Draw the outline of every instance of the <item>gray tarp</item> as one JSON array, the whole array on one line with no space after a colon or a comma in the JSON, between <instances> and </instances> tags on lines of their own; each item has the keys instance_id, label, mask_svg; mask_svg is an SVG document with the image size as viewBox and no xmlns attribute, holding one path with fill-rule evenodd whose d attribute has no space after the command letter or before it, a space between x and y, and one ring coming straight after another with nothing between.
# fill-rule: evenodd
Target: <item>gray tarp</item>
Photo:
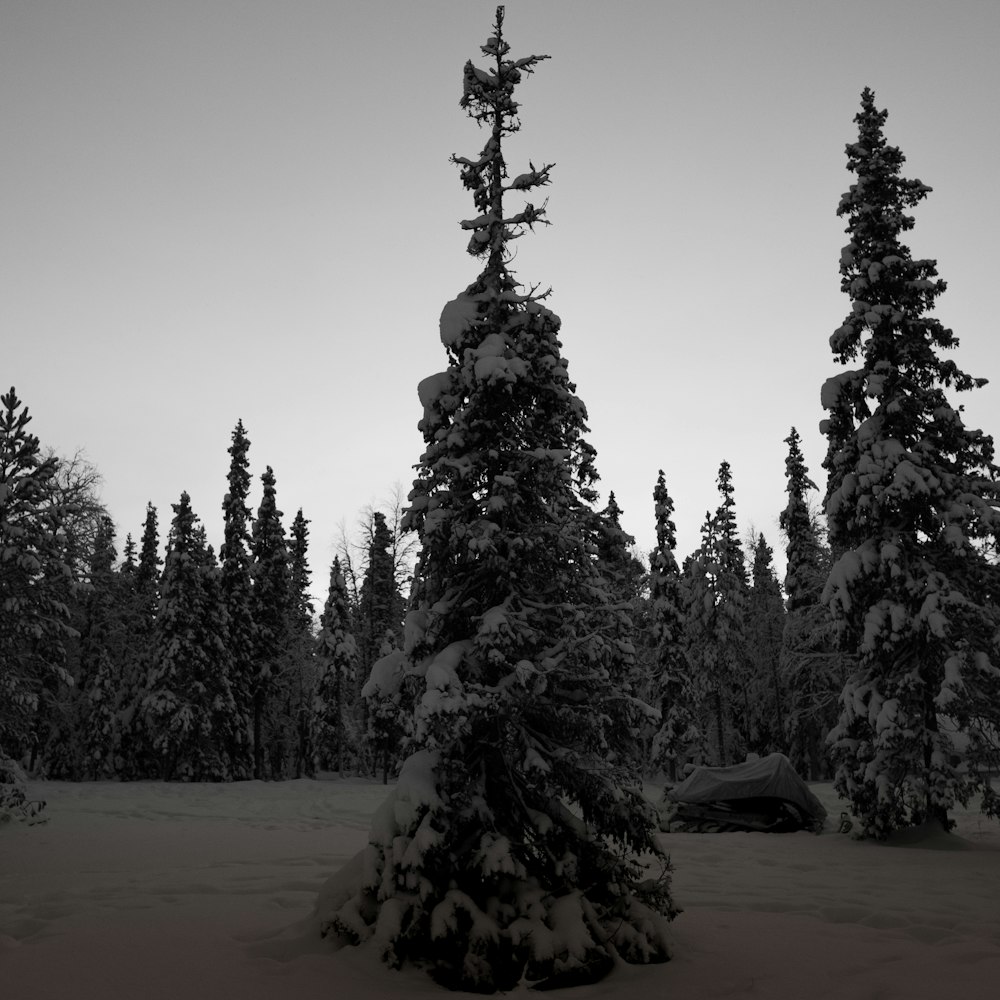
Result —
<instances>
[{"instance_id":1,"label":"gray tarp","mask_svg":"<svg viewBox=\"0 0 1000 1000\"><path fill-rule=\"evenodd\" d=\"M682 782L666 793L672 801L697 804L753 798L778 798L791 803L818 821L827 817L825 808L795 771L788 759L783 754L773 753L766 757L727 767L698 767Z\"/></svg>"}]
</instances>

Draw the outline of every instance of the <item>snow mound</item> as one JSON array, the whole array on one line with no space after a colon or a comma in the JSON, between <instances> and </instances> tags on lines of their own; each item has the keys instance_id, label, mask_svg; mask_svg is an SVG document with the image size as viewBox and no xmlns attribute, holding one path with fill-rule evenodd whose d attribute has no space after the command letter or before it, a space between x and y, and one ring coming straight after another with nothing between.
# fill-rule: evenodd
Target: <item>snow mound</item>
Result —
<instances>
[{"instance_id":1,"label":"snow mound","mask_svg":"<svg viewBox=\"0 0 1000 1000\"><path fill-rule=\"evenodd\" d=\"M931 850L954 851L975 850L977 845L953 833L946 831L938 820L926 822L918 826L903 829L889 836L885 842L888 846Z\"/></svg>"}]
</instances>

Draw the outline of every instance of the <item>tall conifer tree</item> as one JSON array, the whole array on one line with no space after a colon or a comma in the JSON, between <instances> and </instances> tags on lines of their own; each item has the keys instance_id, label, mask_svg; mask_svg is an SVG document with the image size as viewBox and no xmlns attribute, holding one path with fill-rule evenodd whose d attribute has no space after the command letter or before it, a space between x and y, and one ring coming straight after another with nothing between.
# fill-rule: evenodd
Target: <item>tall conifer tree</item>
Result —
<instances>
[{"instance_id":1,"label":"tall conifer tree","mask_svg":"<svg viewBox=\"0 0 1000 1000\"><path fill-rule=\"evenodd\" d=\"M396 568L392 554L394 543L383 512L373 511L371 516L364 574L360 588L355 617L359 651L358 694L362 715L361 719L374 772L381 765L384 781L391 763L395 766L401 749L399 742L406 725L399 715L405 708L401 697L402 675L397 670L391 690L384 682L368 687L373 666L380 658L388 637L391 647L401 631L403 603L396 580Z\"/></svg>"},{"instance_id":2,"label":"tall conifer tree","mask_svg":"<svg viewBox=\"0 0 1000 1000\"><path fill-rule=\"evenodd\" d=\"M785 612L781 589L773 565L773 552L763 534L758 534L754 543L752 581L747 596L747 614L745 628L748 669L747 689L749 693L750 749L762 755L776 751L785 751L785 719L787 712L787 696L781 674L781 649Z\"/></svg>"},{"instance_id":3,"label":"tall conifer tree","mask_svg":"<svg viewBox=\"0 0 1000 1000\"><path fill-rule=\"evenodd\" d=\"M159 589L162 563L157 509L151 502L147 502L136 570L133 578L131 647L133 651L128 694L128 706L125 712L121 746L121 776L129 778L159 777L162 769L158 755L154 749L155 735L145 729L149 717L144 709L145 698L150 689L155 649L155 627L159 606Z\"/></svg>"},{"instance_id":4,"label":"tall conifer tree","mask_svg":"<svg viewBox=\"0 0 1000 1000\"><path fill-rule=\"evenodd\" d=\"M66 556L65 524L75 511L61 496L57 477L58 461L53 457L43 458L39 439L27 429L32 417L12 388L0 397L0 613L0 763L7 755L19 757L39 741L39 713L43 688L70 681L64 666L66 656L65 643L73 637L67 595L74 582L74 570Z\"/></svg>"},{"instance_id":5,"label":"tall conifer tree","mask_svg":"<svg viewBox=\"0 0 1000 1000\"><path fill-rule=\"evenodd\" d=\"M316 673L314 660L315 640L313 624L314 608L309 591L311 574L308 561L308 521L300 508L297 512L290 529L291 542L289 548L289 636L287 646L287 663L283 687L286 710L287 726L294 736L290 763L295 777L301 777L309 765L312 754L309 744L311 703L316 681Z\"/></svg>"},{"instance_id":6,"label":"tall conifer tree","mask_svg":"<svg viewBox=\"0 0 1000 1000\"><path fill-rule=\"evenodd\" d=\"M882 134L888 113L877 109L873 92L865 88L857 117L858 140L847 145L848 169L858 176L837 209L848 222L849 241L841 253L841 288L851 298L851 312L829 340L835 357L843 363L859 359L862 367L835 375L823 387L822 402L831 415L822 425L828 438L826 507L831 544L838 557L823 597L844 627L845 641L857 660L844 689L842 717L836 731L837 789L850 800L866 834L878 837L930 817L947 825L949 809L982 790L987 813L999 810L987 776L1000 765L996 734L1000 729L1000 671L997 667L998 577L995 563L984 556L983 543L995 545L1000 529L997 474L991 437L967 427L945 391L963 392L983 384L938 355L958 345L957 338L931 313L945 286L932 259L915 259L900 237L915 224L908 211L925 198L931 188L901 175L904 156Z\"/></svg>"},{"instance_id":7,"label":"tall conifer tree","mask_svg":"<svg viewBox=\"0 0 1000 1000\"><path fill-rule=\"evenodd\" d=\"M255 666L255 639L249 527L252 512L247 505L250 483L248 452L250 443L240 419L232 433L229 455L228 489L222 503L224 518L224 538L220 552L221 574L220 583L222 599L228 616L228 647L231 659L231 685L237 713L233 728L235 744L228 749L234 776L241 779L253 773L252 730L254 670Z\"/></svg>"},{"instance_id":8,"label":"tall conifer tree","mask_svg":"<svg viewBox=\"0 0 1000 1000\"><path fill-rule=\"evenodd\" d=\"M626 603L633 602L643 590L646 580L644 566L631 552L635 544L635 538L624 530L621 524L622 511L612 490L605 509L599 513L596 528L596 554L599 568L607 583L612 597Z\"/></svg>"},{"instance_id":9,"label":"tall conifer tree","mask_svg":"<svg viewBox=\"0 0 1000 1000\"><path fill-rule=\"evenodd\" d=\"M786 565L785 586L787 609L782 636L781 677L786 694L785 741L790 759L802 775L814 781L827 777L827 735L837 721L839 700L844 680L843 666L844 658L837 650L833 622L828 609L820 600L830 567L829 554L808 501L809 491L817 489L810 477L800 446L801 439L794 426L785 440L789 450L786 459L786 488L788 500L778 519L786 540Z\"/></svg>"},{"instance_id":10,"label":"tall conifer tree","mask_svg":"<svg viewBox=\"0 0 1000 1000\"><path fill-rule=\"evenodd\" d=\"M159 608L159 583L163 561L159 553L160 543L158 529L158 510L152 503L148 502L145 516L136 576L136 586L140 611L140 627L145 638L150 638Z\"/></svg>"},{"instance_id":11,"label":"tall conifer tree","mask_svg":"<svg viewBox=\"0 0 1000 1000\"><path fill-rule=\"evenodd\" d=\"M122 564L119 571L128 576L133 577L137 570L137 561L136 563L137 549L131 532L127 533L122 556Z\"/></svg>"},{"instance_id":12,"label":"tall conifer tree","mask_svg":"<svg viewBox=\"0 0 1000 1000\"><path fill-rule=\"evenodd\" d=\"M263 495L252 530L253 579L253 616L255 624L256 647L252 691L252 717L255 778L260 779L274 772L282 756L280 745L281 738L271 717L273 688L280 674L288 637L291 602L289 558L284 528L281 521L282 513L277 507L275 478L272 467L268 466L262 475Z\"/></svg>"},{"instance_id":13,"label":"tall conifer tree","mask_svg":"<svg viewBox=\"0 0 1000 1000\"><path fill-rule=\"evenodd\" d=\"M654 698L651 658L646 647L650 629L646 596L648 575L642 563L631 551L635 544L635 538L625 531L621 524L622 511L612 490L609 494L607 507L595 514L593 529L596 565L610 599L614 605L619 624L616 638L623 654L617 665L620 672L615 679L624 695L637 697L636 705L647 704ZM646 763L644 750L658 723L656 710L650 709L644 721L643 739L634 741L634 754L641 767Z\"/></svg>"},{"instance_id":14,"label":"tall conifer tree","mask_svg":"<svg viewBox=\"0 0 1000 1000\"><path fill-rule=\"evenodd\" d=\"M734 491L729 463L724 460L720 466L717 483L721 501L714 514L706 512L701 544L688 567L686 578L688 620L686 624L688 659L698 676L698 685L705 699L702 715L707 745L716 765L724 766L742 759L748 743L746 680L745 622L747 589L746 569L736 527Z\"/></svg>"},{"instance_id":15,"label":"tall conifer tree","mask_svg":"<svg viewBox=\"0 0 1000 1000\"><path fill-rule=\"evenodd\" d=\"M89 586L85 601L86 625L81 640L81 668L77 683L81 705L80 732L83 776L98 779L116 776L118 764L116 758L120 735L120 713L127 688L125 675L127 647L125 636L127 610L125 581L115 570L114 525L110 517L104 515L96 532L89 571Z\"/></svg>"},{"instance_id":16,"label":"tall conifer tree","mask_svg":"<svg viewBox=\"0 0 1000 1000\"><path fill-rule=\"evenodd\" d=\"M144 703L145 727L163 779L222 780L229 776L224 730L220 732L219 723L232 708L225 672L219 667L226 662L225 623L213 574L214 555L206 548L203 528L191 508L189 496L185 491L175 505L161 585L161 604L156 622L153 664Z\"/></svg>"},{"instance_id":17,"label":"tall conifer tree","mask_svg":"<svg viewBox=\"0 0 1000 1000\"><path fill-rule=\"evenodd\" d=\"M793 612L817 603L825 578L822 572L820 547L808 502L808 491L818 489L811 479L800 446L801 438L793 426L785 442L789 448L786 460L786 491L788 495L786 506L779 516L779 524L786 537L786 573L784 583L788 611Z\"/></svg>"},{"instance_id":18,"label":"tall conifer tree","mask_svg":"<svg viewBox=\"0 0 1000 1000\"><path fill-rule=\"evenodd\" d=\"M345 762L345 745L348 728L348 710L353 701L357 653L355 640L350 630L346 585L339 560L335 558L331 568L328 594L321 617L316 656L317 660L318 680L312 704L311 727L311 744L314 768L334 768L342 775Z\"/></svg>"},{"instance_id":19,"label":"tall conifer tree","mask_svg":"<svg viewBox=\"0 0 1000 1000\"><path fill-rule=\"evenodd\" d=\"M680 764L696 756L702 740L697 721L698 699L692 685L691 671L685 654L684 631L684 615L680 573L675 554L677 530L672 519L674 504L667 490L663 469L659 471L653 495L657 544L650 557L650 596L654 638L656 649L655 672L656 704L661 713L660 725L653 742L653 763L677 779Z\"/></svg>"},{"instance_id":20,"label":"tall conifer tree","mask_svg":"<svg viewBox=\"0 0 1000 1000\"><path fill-rule=\"evenodd\" d=\"M485 261L481 276L443 309L440 328L449 368L419 383L425 444L407 518L421 539L413 605L406 622L404 669L423 681L414 724L417 750L404 764L395 794L375 819L361 890L331 915L329 929L354 942L377 935L378 946L392 965L408 960L428 966L442 983L487 992L530 980L552 986L600 978L619 957L635 962L666 958L664 919L674 913L666 878L648 882L636 855L657 853L653 816L629 760L641 713L613 682L629 653L618 637L621 623L593 560L594 451L584 439L586 412L568 376L558 340L559 319L533 290L522 291L507 266L512 238L544 219L544 205L506 213L503 195L547 185L551 166L544 165L508 179L502 142L518 128L515 87L544 57L509 58L500 7L493 33L482 49L490 68L465 67L462 107L490 133L480 156L455 158L479 214L461 224L470 235L469 251Z\"/></svg>"}]
</instances>

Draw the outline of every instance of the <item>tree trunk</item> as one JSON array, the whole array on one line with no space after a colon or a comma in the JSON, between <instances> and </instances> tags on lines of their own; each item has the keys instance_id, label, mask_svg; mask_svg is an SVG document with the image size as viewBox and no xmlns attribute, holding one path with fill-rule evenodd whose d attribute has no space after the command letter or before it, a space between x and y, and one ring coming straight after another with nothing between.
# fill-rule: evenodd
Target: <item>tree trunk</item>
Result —
<instances>
[{"instance_id":1,"label":"tree trunk","mask_svg":"<svg viewBox=\"0 0 1000 1000\"><path fill-rule=\"evenodd\" d=\"M262 692L258 691L254 694L253 711L253 732L254 778L260 781L263 777L263 769L262 725L263 703Z\"/></svg>"},{"instance_id":2,"label":"tree trunk","mask_svg":"<svg viewBox=\"0 0 1000 1000\"><path fill-rule=\"evenodd\" d=\"M714 693L715 720L717 741L717 754L718 766L727 766L727 761L724 736L724 729L725 731L723 702L721 690L717 687Z\"/></svg>"}]
</instances>

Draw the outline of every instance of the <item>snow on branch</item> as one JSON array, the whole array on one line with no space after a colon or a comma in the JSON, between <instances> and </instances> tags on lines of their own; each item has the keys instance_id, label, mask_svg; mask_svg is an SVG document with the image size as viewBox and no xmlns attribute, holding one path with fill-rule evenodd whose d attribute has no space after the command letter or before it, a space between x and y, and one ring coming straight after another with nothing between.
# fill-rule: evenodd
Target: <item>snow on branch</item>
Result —
<instances>
[{"instance_id":1,"label":"snow on branch","mask_svg":"<svg viewBox=\"0 0 1000 1000\"><path fill-rule=\"evenodd\" d=\"M535 187L545 186L550 183L550 171L556 164L544 164L540 170L535 168L533 163L529 161L529 172L520 174L509 184L503 187L503 190L528 190Z\"/></svg>"}]
</instances>

